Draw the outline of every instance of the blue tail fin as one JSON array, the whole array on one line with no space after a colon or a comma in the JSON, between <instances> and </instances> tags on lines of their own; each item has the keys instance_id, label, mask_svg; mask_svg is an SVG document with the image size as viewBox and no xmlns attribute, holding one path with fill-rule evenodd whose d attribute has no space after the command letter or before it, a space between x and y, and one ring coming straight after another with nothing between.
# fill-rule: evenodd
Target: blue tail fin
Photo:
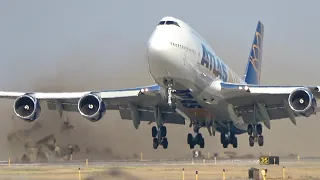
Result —
<instances>
[{"instance_id":1,"label":"blue tail fin","mask_svg":"<svg viewBox=\"0 0 320 180\"><path fill-rule=\"evenodd\" d=\"M255 33L253 42L251 48L247 66L244 77L244 81L248 84L256 84L256 85L260 84L261 67L262 57L263 40L264 32L264 25L259 21L257 25Z\"/></svg>"}]
</instances>

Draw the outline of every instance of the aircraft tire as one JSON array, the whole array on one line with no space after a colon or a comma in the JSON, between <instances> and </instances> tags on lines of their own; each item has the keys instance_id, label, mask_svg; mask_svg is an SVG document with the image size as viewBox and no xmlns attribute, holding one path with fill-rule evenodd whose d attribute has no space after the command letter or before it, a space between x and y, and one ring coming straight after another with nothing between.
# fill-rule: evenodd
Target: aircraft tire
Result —
<instances>
[{"instance_id":1,"label":"aircraft tire","mask_svg":"<svg viewBox=\"0 0 320 180\"><path fill-rule=\"evenodd\" d=\"M262 125L260 124L258 124L256 128L257 128L257 133L260 137L262 134Z\"/></svg>"},{"instance_id":2,"label":"aircraft tire","mask_svg":"<svg viewBox=\"0 0 320 180\"><path fill-rule=\"evenodd\" d=\"M254 137L253 136L249 136L249 146L252 147L254 146Z\"/></svg>"},{"instance_id":3,"label":"aircraft tire","mask_svg":"<svg viewBox=\"0 0 320 180\"><path fill-rule=\"evenodd\" d=\"M249 136L251 136L253 132L253 128L251 124L249 124L247 130Z\"/></svg>"},{"instance_id":4,"label":"aircraft tire","mask_svg":"<svg viewBox=\"0 0 320 180\"><path fill-rule=\"evenodd\" d=\"M237 148L238 146L238 144L237 137L234 137L233 139L232 146L233 144L233 148Z\"/></svg>"},{"instance_id":5,"label":"aircraft tire","mask_svg":"<svg viewBox=\"0 0 320 180\"><path fill-rule=\"evenodd\" d=\"M190 149L194 149L194 144L192 143L190 144L189 145Z\"/></svg>"},{"instance_id":6,"label":"aircraft tire","mask_svg":"<svg viewBox=\"0 0 320 180\"><path fill-rule=\"evenodd\" d=\"M220 137L221 144L224 144L225 140L225 135L226 134L222 133L221 132Z\"/></svg>"},{"instance_id":7,"label":"aircraft tire","mask_svg":"<svg viewBox=\"0 0 320 180\"><path fill-rule=\"evenodd\" d=\"M162 137L166 137L167 133L167 131L166 126L161 126L160 130L161 136Z\"/></svg>"},{"instance_id":8,"label":"aircraft tire","mask_svg":"<svg viewBox=\"0 0 320 180\"><path fill-rule=\"evenodd\" d=\"M192 140L193 142L193 137L191 133L188 133L187 138L187 144L189 144L189 145L193 143Z\"/></svg>"},{"instance_id":9,"label":"aircraft tire","mask_svg":"<svg viewBox=\"0 0 320 180\"><path fill-rule=\"evenodd\" d=\"M195 140L196 144L200 145L201 139L203 139L203 137L201 133L198 133L196 136Z\"/></svg>"},{"instance_id":10,"label":"aircraft tire","mask_svg":"<svg viewBox=\"0 0 320 180\"><path fill-rule=\"evenodd\" d=\"M258 138L258 142L259 146L263 146L264 142L264 140L263 136L259 136Z\"/></svg>"},{"instance_id":11,"label":"aircraft tire","mask_svg":"<svg viewBox=\"0 0 320 180\"><path fill-rule=\"evenodd\" d=\"M167 149L168 147L168 142L167 138L163 138L162 144L164 149Z\"/></svg>"},{"instance_id":12,"label":"aircraft tire","mask_svg":"<svg viewBox=\"0 0 320 180\"><path fill-rule=\"evenodd\" d=\"M154 125L152 128L152 136L154 139L157 135L158 131L156 127Z\"/></svg>"},{"instance_id":13,"label":"aircraft tire","mask_svg":"<svg viewBox=\"0 0 320 180\"><path fill-rule=\"evenodd\" d=\"M204 148L205 146L205 142L203 137L201 137L199 145L200 145L200 148Z\"/></svg>"},{"instance_id":14,"label":"aircraft tire","mask_svg":"<svg viewBox=\"0 0 320 180\"><path fill-rule=\"evenodd\" d=\"M230 143L223 143L223 148L227 148L229 144Z\"/></svg>"},{"instance_id":15,"label":"aircraft tire","mask_svg":"<svg viewBox=\"0 0 320 180\"><path fill-rule=\"evenodd\" d=\"M153 148L156 149L158 148L159 142L158 144L158 139L157 138L153 138Z\"/></svg>"}]
</instances>

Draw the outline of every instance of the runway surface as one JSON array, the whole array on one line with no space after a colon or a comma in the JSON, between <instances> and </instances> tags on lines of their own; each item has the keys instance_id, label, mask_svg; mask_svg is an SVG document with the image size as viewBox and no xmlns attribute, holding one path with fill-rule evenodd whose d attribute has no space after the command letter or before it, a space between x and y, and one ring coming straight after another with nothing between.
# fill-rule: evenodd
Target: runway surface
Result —
<instances>
[{"instance_id":1,"label":"runway surface","mask_svg":"<svg viewBox=\"0 0 320 180\"><path fill-rule=\"evenodd\" d=\"M260 165L258 158L254 159L217 159L216 164L214 160L177 160L156 160L130 161L88 162L87 167L85 161L81 161L48 163L35 163L29 164L11 163L9 167L8 161L0 161L0 179L12 180L41 179L58 179L69 180L73 179L90 180L110 179L125 180L143 180L147 179L158 180L167 179L174 180L182 179L182 172L184 172L185 179L195 179L195 171L199 172L199 180L221 180L223 168L226 170L226 180L241 179L248 179L248 170L252 167L260 169L268 169L268 177L274 179L282 179L283 167L286 166L286 177L305 180L320 179L320 158L302 158L299 163L296 159L280 159L280 165Z\"/></svg>"},{"instance_id":2,"label":"runway surface","mask_svg":"<svg viewBox=\"0 0 320 180\"><path fill-rule=\"evenodd\" d=\"M217 158L216 161L212 159L208 160L194 159L195 160L190 159L186 160L146 160L138 161L140 160L124 161L110 161L106 162L100 161L92 161L91 163L89 159L88 163L92 166L134 166L132 167L139 166L158 166L156 165L162 166L169 165L176 166L183 165L204 164L202 163L211 164L215 164L220 165L224 164L237 165L259 165L259 161L258 158L252 159L221 159ZM11 166L72 166L76 167L81 166L85 166L85 160L81 161L77 161L67 162L60 162L38 163L32 163L28 164L24 163L11 163ZM291 164L297 164L297 159L280 159L280 165ZM320 158L301 158L300 161L306 163L315 163L320 162ZM8 166L8 161L0 161L0 166Z\"/></svg>"}]
</instances>

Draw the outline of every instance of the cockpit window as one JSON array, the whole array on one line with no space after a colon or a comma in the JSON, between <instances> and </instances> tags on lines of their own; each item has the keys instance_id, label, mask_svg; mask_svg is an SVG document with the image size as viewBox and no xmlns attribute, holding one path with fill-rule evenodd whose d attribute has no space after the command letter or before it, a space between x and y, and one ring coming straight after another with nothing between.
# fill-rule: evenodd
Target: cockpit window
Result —
<instances>
[{"instance_id":1,"label":"cockpit window","mask_svg":"<svg viewBox=\"0 0 320 180\"><path fill-rule=\"evenodd\" d=\"M158 25L164 25L165 23L165 21L160 21Z\"/></svg>"},{"instance_id":2,"label":"cockpit window","mask_svg":"<svg viewBox=\"0 0 320 180\"><path fill-rule=\"evenodd\" d=\"M166 25L175 25L179 27L180 27L177 22L173 21L166 21Z\"/></svg>"},{"instance_id":3,"label":"cockpit window","mask_svg":"<svg viewBox=\"0 0 320 180\"><path fill-rule=\"evenodd\" d=\"M175 25L179 27L180 27L177 22L173 21L160 21L158 25Z\"/></svg>"}]
</instances>

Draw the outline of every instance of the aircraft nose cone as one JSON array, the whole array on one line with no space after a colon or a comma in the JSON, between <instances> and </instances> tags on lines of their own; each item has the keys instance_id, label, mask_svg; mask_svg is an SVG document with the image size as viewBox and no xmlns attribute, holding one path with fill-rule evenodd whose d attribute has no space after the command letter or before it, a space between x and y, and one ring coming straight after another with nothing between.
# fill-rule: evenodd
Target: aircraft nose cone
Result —
<instances>
[{"instance_id":1,"label":"aircraft nose cone","mask_svg":"<svg viewBox=\"0 0 320 180\"><path fill-rule=\"evenodd\" d=\"M165 39L167 38L159 36L159 34L155 33L150 37L148 44L148 54L154 56L156 56L163 55L167 49L169 45L169 42Z\"/></svg>"}]
</instances>

